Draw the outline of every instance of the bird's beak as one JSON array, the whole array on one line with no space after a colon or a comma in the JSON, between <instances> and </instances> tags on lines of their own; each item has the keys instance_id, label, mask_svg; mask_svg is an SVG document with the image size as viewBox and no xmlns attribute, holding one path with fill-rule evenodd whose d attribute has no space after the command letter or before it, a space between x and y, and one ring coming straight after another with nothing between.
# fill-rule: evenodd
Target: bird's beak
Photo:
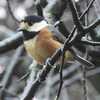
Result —
<instances>
[{"instance_id":1,"label":"bird's beak","mask_svg":"<svg viewBox=\"0 0 100 100\"><path fill-rule=\"evenodd\" d=\"M19 32L25 30L29 29L28 28L28 24L24 22L22 22L19 24L19 28L16 30Z\"/></svg>"}]
</instances>

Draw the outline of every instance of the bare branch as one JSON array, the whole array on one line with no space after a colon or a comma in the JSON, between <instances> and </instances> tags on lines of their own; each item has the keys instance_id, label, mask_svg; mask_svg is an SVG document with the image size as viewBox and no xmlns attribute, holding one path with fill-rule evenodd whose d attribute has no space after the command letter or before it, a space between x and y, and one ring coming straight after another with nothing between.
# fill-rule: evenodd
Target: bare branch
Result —
<instances>
[{"instance_id":1,"label":"bare branch","mask_svg":"<svg viewBox=\"0 0 100 100\"><path fill-rule=\"evenodd\" d=\"M83 43L83 44L95 46L100 46L100 42L96 42L88 40L84 39L86 40L83 40L79 41Z\"/></svg>"},{"instance_id":2,"label":"bare branch","mask_svg":"<svg viewBox=\"0 0 100 100\"><path fill-rule=\"evenodd\" d=\"M71 85L75 82L79 80L81 80L82 76L82 74L80 73L74 76L70 79L65 81L63 86L64 87L62 88L67 87ZM96 68L88 71L87 72L86 76L89 77L93 76L100 73L100 68Z\"/></svg>"},{"instance_id":3,"label":"bare branch","mask_svg":"<svg viewBox=\"0 0 100 100\"><path fill-rule=\"evenodd\" d=\"M92 68L94 67L94 64L93 64L89 61L85 59L78 54L77 55L77 50L76 52L75 48L71 48L70 50L74 56L74 59L81 63L83 65L87 67Z\"/></svg>"},{"instance_id":4,"label":"bare branch","mask_svg":"<svg viewBox=\"0 0 100 100\"><path fill-rule=\"evenodd\" d=\"M84 11L80 17L79 18L80 21L89 10L92 5L93 4L95 0L91 0L88 6ZM74 28L72 30L71 35L70 33L69 37L70 39L73 35L77 27L75 25Z\"/></svg>"},{"instance_id":5,"label":"bare branch","mask_svg":"<svg viewBox=\"0 0 100 100\"><path fill-rule=\"evenodd\" d=\"M4 53L9 51L15 49L22 44L23 44L23 34L17 34L11 37L1 41L0 44L0 53Z\"/></svg>"},{"instance_id":6,"label":"bare branch","mask_svg":"<svg viewBox=\"0 0 100 100\"><path fill-rule=\"evenodd\" d=\"M82 15L81 15L79 19L80 21L83 17L89 10L93 4L95 0L90 0L90 1L87 7L84 11Z\"/></svg>"},{"instance_id":7,"label":"bare branch","mask_svg":"<svg viewBox=\"0 0 100 100\"><path fill-rule=\"evenodd\" d=\"M1 91L1 95L0 95L2 99L3 100L4 96L5 98L5 93L4 92L6 91L3 91L7 88L9 81L10 83L10 80L15 68L15 66L18 62L19 57L22 53L23 47L19 47L16 51L16 53L14 55L13 60L9 66L8 65L9 69L9 71L8 69L2 80L2 84L3 84Z\"/></svg>"},{"instance_id":8,"label":"bare branch","mask_svg":"<svg viewBox=\"0 0 100 100\"><path fill-rule=\"evenodd\" d=\"M10 4L10 0L7 0L8 9L10 14L17 24L18 22L19 24L19 20L17 20L17 19L14 15L11 9Z\"/></svg>"},{"instance_id":9,"label":"bare branch","mask_svg":"<svg viewBox=\"0 0 100 100\"><path fill-rule=\"evenodd\" d=\"M75 5L72 0L68 0L68 1L71 11L74 23L79 31L80 32L84 32L83 27L80 22L77 11Z\"/></svg>"},{"instance_id":10,"label":"bare branch","mask_svg":"<svg viewBox=\"0 0 100 100\"><path fill-rule=\"evenodd\" d=\"M100 25L100 19L97 19L97 20L93 22L93 23L88 26L84 28L86 32L90 32L89 31L94 29L95 28L99 25Z\"/></svg>"},{"instance_id":11,"label":"bare branch","mask_svg":"<svg viewBox=\"0 0 100 100\"><path fill-rule=\"evenodd\" d=\"M18 78L18 82L20 82L28 77L30 73L30 71L26 72L28 73L24 73L26 74L24 75L19 79Z\"/></svg>"},{"instance_id":12,"label":"bare branch","mask_svg":"<svg viewBox=\"0 0 100 100\"><path fill-rule=\"evenodd\" d=\"M60 69L60 74L59 72L60 76L60 84L57 95L55 100L59 100L60 95L63 84L63 71L65 58L65 54L66 50L65 52L63 48L62 51L63 49L62 54L62 59Z\"/></svg>"},{"instance_id":13,"label":"bare branch","mask_svg":"<svg viewBox=\"0 0 100 100\"><path fill-rule=\"evenodd\" d=\"M65 77L70 75L70 74L74 72L78 69L80 68L81 64L80 63L75 61L71 66L63 70L63 75L64 79ZM53 82L52 80L52 85L56 85L54 84L59 82L58 78L59 80L59 75L58 74L56 75L52 78Z\"/></svg>"}]
</instances>

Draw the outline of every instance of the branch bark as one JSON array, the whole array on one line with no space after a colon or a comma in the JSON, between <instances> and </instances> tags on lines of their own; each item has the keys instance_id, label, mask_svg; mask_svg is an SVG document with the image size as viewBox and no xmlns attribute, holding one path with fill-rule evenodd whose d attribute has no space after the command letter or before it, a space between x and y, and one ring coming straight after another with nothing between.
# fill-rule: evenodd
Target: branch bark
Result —
<instances>
[{"instance_id":1,"label":"branch bark","mask_svg":"<svg viewBox=\"0 0 100 100\"><path fill-rule=\"evenodd\" d=\"M13 60L9 66L8 65L9 71L8 69L4 76L1 82L2 86L0 93L0 98L3 100L4 100L5 94L5 90L10 82L13 72L15 69L15 67L18 62L19 57L22 53L23 47L19 47L16 51L16 53L14 55Z\"/></svg>"},{"instance_id":2,"label":"branch bark","mask_svg":"<svg viewBox=\"0 0 100 100\"><path fill-rule=\"evenodd\" d=\"M0 53L4 53L17 48L19 46L23 44L23 34L17 34L11 37L1 41L0 44Z\"/></svg>"}]
</instances>

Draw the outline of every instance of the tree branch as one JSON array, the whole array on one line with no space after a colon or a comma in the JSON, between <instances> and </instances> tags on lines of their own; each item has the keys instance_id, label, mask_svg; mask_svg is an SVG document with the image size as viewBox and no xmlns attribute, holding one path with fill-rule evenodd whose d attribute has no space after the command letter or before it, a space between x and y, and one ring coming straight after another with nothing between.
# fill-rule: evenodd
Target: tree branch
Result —
<instances>
[{"instance_id":1,"label":"tree branch","mask_svg":"<svg viewBox=\"0 0 100 100\"><path fill-rule=\"evenodd\" d=\"M79 18L80 21L89 10L92 5L93 4L95 0L91 0L88 6L84 11L80 17ZM73 35L77 27L75 25L74 28L72 30L71 35L70 33L69 37L70 39Z\"/></svg>"},{"instance_id":2,"label":"tree branch","mask_svg":"<svg viewBox=\"0 0 100 100\"><path fill-rule=\"evenodd\" d=\"M86 40L83 40L79 41L83 43L83 44L95 46L100 46L100 42L96 42L85 39Z\"/></svg>"},{"instance_id":3,"label":"tree branch","mask_svg":"<svg viewBox=\"0 0 100 100\"><path fill-rule=\"evenodd\" d=\"M9 66L8 65L9 69L9 71L8 69L4 76L1 82L2 86L3 85L1 89L0 95L0 99L1 97L2 99L3 100L5 96L5 92L4 94L6 87L7 89L8 84L10 81L10 80L15 68L15 66L18 62L19 57L22 53L23 47L19 47L16 51L16 53L14 55L13 60Z\"/></svg>"},{"instance_id":4,"label":"tree branch","mask_svg":"<svg viewBox=\"0 0 100 100\"><path fill-rule=\"evenodd\" d=\"M63 84L63 71L65 58L65 52L63 48L62 55L61 64L59 72L60 71L59 73L60 75L60 84L57 95L55 100L59 100L60 95Z\"/></svg>"},{"instance_id":5,"label":"tree branch","mask_svg":"<svg viewBox=\"0 0 100 100\"><path fill-rule=\"evenodd\" d=\"M68 87L74 83L75 82L79 80L81 80L82 76L81 72L80 74L79 72L78 74L74 76L70 79L69 80L65 80L63 87L64 89L64 87ZM87 71L87 72L86 76L89 77L93 76L97 74L100 74L100 68L97 67L97 68Z\"/></svg>"},{"instance_id":6,"label":"tree branch","mask_svg":"<svg viewBox=\"0 0 100 100\"><path fill-rule=\"evenodd\" d=\"M68 0L68 1L71 11L73 19L73 21L79 31L80 32L84 32L83 27L80 22L77 11L75 5L72 0Z\"/></svg>"},{"instance_id":7,"label":"tree branch","mask_svg":"<svg viewBox=\"0 0 100 100\"><path fill-rule=\"evenodd\" d=\"M17 20L17 19L14 15L11 9L10 4L10 0L7 0L8 9L10 14L17 24L18 22L19 24L19 20Z\"/></svg>"},{"instance_id":8,"label":"tree branch","mask_svg":"<svg viewBox=\"0 0 100 100\"><path fill-rule=\"evenodd\" d=\"M84 28L86 32L90 32L88 31L95 29L99 24L100 26L100 19L97 19L97 20L93 22L93 23L88 26Z\"/></svg>"},{"instance_id":9,"label":"tree branch","mask_svg":"<svg viewBox=\"0 0 100 100\"><path fill-rule=\"evenodd\" d=\"M11 50L15 49L22 44L23 44L23 34L17 34L11 37L1 41L0 44L0 53L4 53Z\"/></svg>"}]
</instances>

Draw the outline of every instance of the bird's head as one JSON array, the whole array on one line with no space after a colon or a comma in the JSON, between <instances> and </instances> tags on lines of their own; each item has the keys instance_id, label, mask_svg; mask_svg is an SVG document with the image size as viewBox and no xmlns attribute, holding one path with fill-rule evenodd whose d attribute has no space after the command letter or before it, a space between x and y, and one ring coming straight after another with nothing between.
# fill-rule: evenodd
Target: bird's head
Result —
<instances>
[{"instance_id":1,"label":"bird's head","mask_svg":"<svg viewBox=\"0 0 100 100\"><path fill-rule=\"evenodd\" d=\"M31 16L27 16L22 20L20 22L19 27L19 31L22 31L24 33L22 34L29 35L29 33L33 34L35 37L36 33L40 32L43 28L47 27L48 25L47 21L42 17L40 16L33 15Z\"/></svg>"}]
</instances>

